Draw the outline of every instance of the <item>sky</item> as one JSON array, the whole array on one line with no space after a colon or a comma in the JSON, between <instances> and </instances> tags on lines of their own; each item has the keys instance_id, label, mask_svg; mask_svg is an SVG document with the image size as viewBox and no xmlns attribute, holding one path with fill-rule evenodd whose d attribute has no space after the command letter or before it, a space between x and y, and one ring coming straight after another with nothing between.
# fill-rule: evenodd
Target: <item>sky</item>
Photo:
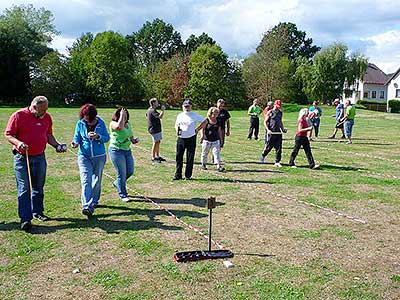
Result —
<instances>
[{"instance_id":1,"label":"sky","mask_svg":"<svg viewBox=\"0 0 400 300\"><path fill-rule=\"evenodd\" d=\"M110 29L125 35L138 31L145 22L159 18L173 25L174 29L180 33L184 42L191 34L199 35L204 32L213 38L230 57L239 57L244 58L255 50L264 33L280 22L291 22L296 24L298 29L306 32L308 38L312 38L316 45L324 47L336 42L343 42L349 47L349 51L362 53L386 73L391 73L400 68L400 1L396 0L279 0L167 0L163 1L147 0L33 0L29 1L15 0L0 0L0 12L14 5L31 4L36 8L44 7L53 13L55 27L61 33L54 38L51 46L66 54L66 46L72 45L73 41L85 32L99 33Z\"/></svg>"}]
</instances>

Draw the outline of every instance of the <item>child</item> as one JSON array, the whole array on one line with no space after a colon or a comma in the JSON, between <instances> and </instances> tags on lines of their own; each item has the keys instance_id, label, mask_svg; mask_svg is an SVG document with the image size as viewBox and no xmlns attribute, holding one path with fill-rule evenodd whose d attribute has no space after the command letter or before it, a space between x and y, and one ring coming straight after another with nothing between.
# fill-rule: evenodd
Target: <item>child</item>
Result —
<instances>
[{"instance_id":1,"label":"child","mask_svg":"<svg viewBox=\"0 0 400 300\"><path fill-rule=\"evenodd\" d=\"M207 157L210 150L212 151L214 162L217 166L217 171L221 172L225 170L221 165L220 156L220 147L222 139L222 132L221 128L218 123L217 119L219 112L218 108L212 106L208 111L206 121L201 131L201 136L202 148L201 159L202 169L207 170L206 163L207 165Z\"/></svg>"}]
</instances>

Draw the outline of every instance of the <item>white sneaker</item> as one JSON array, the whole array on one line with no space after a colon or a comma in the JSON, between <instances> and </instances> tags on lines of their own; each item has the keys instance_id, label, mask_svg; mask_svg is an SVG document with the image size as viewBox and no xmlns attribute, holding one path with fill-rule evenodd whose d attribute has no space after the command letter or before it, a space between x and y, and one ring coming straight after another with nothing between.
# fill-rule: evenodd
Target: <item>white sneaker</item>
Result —
<instances>
[{"instance_id":1,"label":"white sneaker","mask_svg":"<svg viewBox=\"0 0 400 300\"><path fill-rule=\"evenodd\" d=\"M275 167L280 168L283 166L278 162L277 161L274 165Z\"/></svg>"},{"instance_id":2,"label":"white sneaker","mask_svg":"<svg viewBox=\"0 0 400 300\"><path fill-rule=\"evenodd\" d=\"M121 201L125 202L129 202L129 198L127 197L123 197L119 199L121 199Z\"/></svg>"},{"instance_id":3,"label":"white sneaker","mask_svg":"<svg viewBox=\"0 0 400 300\"><path fill-rule=\"evenodd\" d=\"M264 163L265 159L265 157L261 155L260 158L259 162L262 163Z\"/></svg>"},{"instance_id":4,"label":"white sneaker","mask_svg":"<svg viewBox=\"0 0 400 300\"><path fill-rule=\"evenodd\" d=\"M291 168L297 168L297 166L296 165L292 165Z\"/></svg>"},{"instance_id":5,"label":"white sneaker","mask_svg":"<svg viewBox=\"0 0 400 300\"><path fill-rule=\"evenodd\" d=\"M321 166L319 164L315 164L313 168L312 166L312 169L317 169Z\"/></svg>"}]
</instances>

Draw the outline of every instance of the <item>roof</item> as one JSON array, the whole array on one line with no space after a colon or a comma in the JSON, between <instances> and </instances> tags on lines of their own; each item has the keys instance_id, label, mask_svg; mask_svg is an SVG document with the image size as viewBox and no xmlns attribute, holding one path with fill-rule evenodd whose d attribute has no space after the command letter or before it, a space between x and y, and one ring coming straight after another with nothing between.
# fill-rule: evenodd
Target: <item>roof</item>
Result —
<instances>
[{"instance_id":1,"label":"roof","mask_svg":"<svg viewBox=\"0 0 400 300\"><path fill-rule=\"evenodd\" d=\"M363 78L363 82L365 83L372 84L385 85L388 81L390 77L390 76L386 74L375 65L369 62L367 70Z\"/></svg>"},{"instance_id":2,"label":"roof","mask_svg":"<svg viewBox=\"0 0 400 300\"><path fill-rule=\"evenodd\" d=\"M388 75L388 78L386 82L385 81L385 85L386 85L400 73L400 67L396 72Z\"/></svg>"}]
</instances>

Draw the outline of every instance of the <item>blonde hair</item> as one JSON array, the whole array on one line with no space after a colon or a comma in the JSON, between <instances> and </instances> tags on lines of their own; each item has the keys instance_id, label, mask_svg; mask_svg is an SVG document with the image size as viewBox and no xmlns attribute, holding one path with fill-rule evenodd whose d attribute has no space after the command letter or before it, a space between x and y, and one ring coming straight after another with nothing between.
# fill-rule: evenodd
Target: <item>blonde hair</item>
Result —
<instances>
[{"instance_id":1,"label":"blonde hair","mask_svg":"<svg viewBox=\"0 0 400 300\"><path fill-rule=\"evenodd\" d=\"M303 118L303 116L308 114L308 110L307 108L303 108L299 111L298 120L299 120Z\"/></svg>"},{"instance_id":2,"label":"blonde hair","mask_svg":"<svg viewBox=\"0 0 400 300\"><path fill-rule=\"evenodd\" d=\"M219 113L219 109L215 107L211 107L211 109L210 107L207 113L207 117L210 118L213 113L215 112Z\"/></svg>"}]
</instances>

